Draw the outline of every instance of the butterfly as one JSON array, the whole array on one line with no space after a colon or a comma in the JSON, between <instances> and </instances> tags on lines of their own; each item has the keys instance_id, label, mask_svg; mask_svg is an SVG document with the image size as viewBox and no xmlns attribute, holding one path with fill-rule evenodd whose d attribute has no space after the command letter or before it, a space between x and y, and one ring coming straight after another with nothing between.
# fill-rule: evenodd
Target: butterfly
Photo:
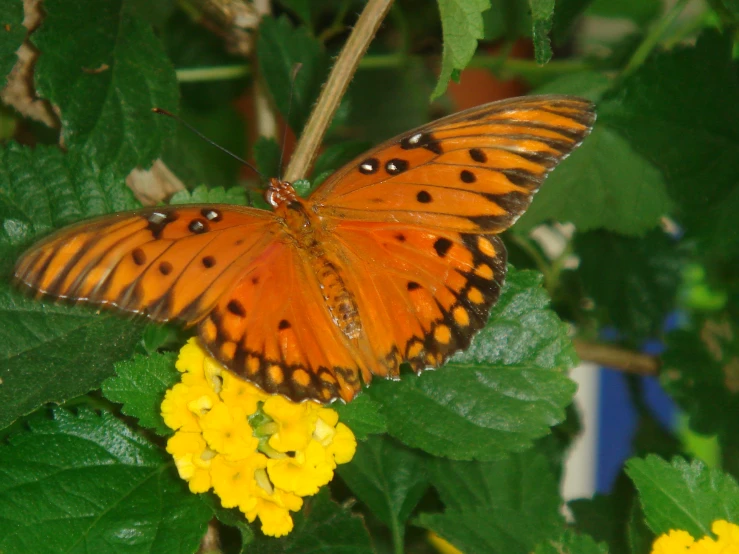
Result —
<instances>
[{"instance_id":1,"label":"butterfly","mask_svg":"<svg viewBox=\"0 0 739 554\"><path fill-rule=\"evenodd\" d=\"M222 365L269 393L279 393L295 401L350 401L374 376L397 379L405 362L415 371L441 366L454 352L468 347L473 335L484 326L506 276L506 249L498 236L524 212L549 172L588 136L596 116L591 102L576 97L553 95L516 98L487 104L440 119L383 143L339 169L305 199L298 197L291 184L272 178L264 195L273 211L223 204L164 206L105 216L64 228L32 247L17 263L14 279L42 295L106 306L162 322L174 321L196 327L201 343Z\"/></svg>"}]
</instances>

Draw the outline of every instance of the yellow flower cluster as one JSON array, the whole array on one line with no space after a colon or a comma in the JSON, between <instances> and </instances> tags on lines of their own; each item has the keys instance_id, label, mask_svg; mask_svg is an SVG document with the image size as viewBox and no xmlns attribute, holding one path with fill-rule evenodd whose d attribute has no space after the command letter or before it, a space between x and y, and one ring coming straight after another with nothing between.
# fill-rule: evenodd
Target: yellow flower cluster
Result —
<instances>
[{"instance_id":1,"label":"yellow flower cluster","mask_svg":"<svg viewBox=\"0 0 739 554\"><path fill-rule=\"evenodd\" d=\"M175 367L183 374L180 382L167 392L161 408L165 423L176 432L168 441L167 450L173 456L180 476L187 481L192 493L202 493L212 488L226 508L238 507L251 523L259 516L263 533L280 537L292 531L293 522L289 512L301 510L303 497L313 495L332 479L335 465L351 461L356 448L356 440L350 429L338 420L337 412L314 402L293 403L280 396L266 394L254 386L229 373L199 345L196 339L192 339L181 350Z\"/></svg>"},{"instance_id":2,"label":"yellow flower cluster","mask_svg":"<svg viewBox=\"0 0 739 554\"><path fill-rule=\"evenodd\" d=\"M707 536L696 541L689 533L683 530L672 530L658 537L653 544L651 554L739 554L739 526L723 520L718 520L713 522L711 530L719 538L715 539Z\"/></svg>"}]
</instances>

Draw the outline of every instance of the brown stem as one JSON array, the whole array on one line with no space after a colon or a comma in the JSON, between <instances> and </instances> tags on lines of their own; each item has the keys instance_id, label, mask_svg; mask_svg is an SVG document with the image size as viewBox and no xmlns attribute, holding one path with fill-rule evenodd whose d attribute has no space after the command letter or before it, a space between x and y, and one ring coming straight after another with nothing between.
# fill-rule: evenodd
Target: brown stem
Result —
<instances>
[{"instance_id":1,"label":"brown stem","mask_svg":"<svg viewBox=\"0 0 739 554\"><path fill-rule=\"evenodd\" d=\"M305 177L343 95L359 63L391 5L393 0L369 0L357 21L355 26L330 73L329 77L309 118L285 172L285 180L291 182Z\"/></svg>"},{"instance_id":2,"label":"brown stem","mask_svg":"<svg viewBox=\"0 0 739 554\"><path fill-rule=\"evenodd\" d=\"M657 375L660 368L660 361L656 357L627 350L618 347L589 342L576 338L573 342L578 355L581 360L594 363L637 375Z\"/></svg>"}]
</instances>

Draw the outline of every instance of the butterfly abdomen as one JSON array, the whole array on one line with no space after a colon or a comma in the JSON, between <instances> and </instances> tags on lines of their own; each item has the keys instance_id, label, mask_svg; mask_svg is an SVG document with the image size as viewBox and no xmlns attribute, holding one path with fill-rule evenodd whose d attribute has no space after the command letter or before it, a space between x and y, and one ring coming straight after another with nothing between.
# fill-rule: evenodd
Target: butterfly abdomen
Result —
<instances>
[{"instance_id":1,"label":"butterfly abdomen","mask_svg":"<svg viewBox=\"0 0 739 554\"><path fill-rule=\"evenodd\" d=\"M346 337L353 339L357 338L361 331L361 327L358 308L354 297L347 287L339 269L322 245L327 241L321 236L324 232L317 217L311 215L310 211L302 201L297 200L286 204L281 214L290 234L296 242L296 246L302 251L307 258L313 273L317 278L319 287L326 306L334 322Z\"/></svg>"}]
</instances>

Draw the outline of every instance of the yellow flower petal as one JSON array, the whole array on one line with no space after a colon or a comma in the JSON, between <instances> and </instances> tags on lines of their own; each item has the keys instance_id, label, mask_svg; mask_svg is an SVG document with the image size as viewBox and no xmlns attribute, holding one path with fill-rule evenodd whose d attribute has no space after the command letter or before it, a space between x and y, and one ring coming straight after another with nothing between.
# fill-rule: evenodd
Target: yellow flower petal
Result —
<instances>
[{"instance_id":1,"label":"yellow flower petal","mask_svg":"<svg viewBox=\"0 0 739 554\"><path fill-rule=\"evenodd\" d=\"M172 454L175 461L175 465L181 478L187 481L190 489L194 494L207 491L211 487L210 467L214 453L208 449L204 439L200 433L178 431L168 440L167 451Z\"/></svg>"},{"instance_id":2,"label":"yellow flower petal","mask_svg":"<svg viewBox=\"0 0 739 554\"><path fill-rule=\"evenodd\" d=\"M256 495L257 489L254 473L256 469L266 467L267 460L265 456L255 452L252 456L238 461L230 461L221 456L216 457L212 462L211 469L212 486L217 495L221 498L222 505L227 508L235 507L247 502Z\"/></svg>"},{"instance_id":3,"label":"yellow flower petal","mask_svg":"<svg viewBox=\"0 0 739 554\"><path fill-rule=\"evenodd\" d=\"M312 408L311 403L305 402L300 404L291 402L280 396L271 396L265 402L263 408L264 413L271 417L278 426L278 430L269 438L269 446L280 452L292 452L306 448L312 437L318 415L316 410Z\"/></svg>"},{"instance_id":4,"label":"yellow flower petal","mask_svg":"<svg viewBox=\"0 0 739 554\"><path fill-rule=\"evenodd\" d=\"M355 436L348 426L342 423L338 423L336 427L336 433L331 444L327 448L328 453L333 456L336 464L341 464L348 463L353 457L356 451L357 444Z\"/></svg>"},{"instance_id":5,"label":"yellow flower petal","mask_svg":"<svg viewBox=\"0 0 739 554\"><path fill-rule=\"evenodd\" d=\"M268 396L253 385L239 378L228 372L223 372L221 376L223 379L223 385L220 396L223 401L230 406L239 406L248 415L255 413L259 402L265 402Z\"/></svg>"},{"instance_id":6,"label":"yellow flower petal","mask_svg":"<svg viewBox=\"0 0 739 554\"><path fill-rule=\"evenodd\" d=\"M200 430L199 416L219 401L218 396L208 387L204 385L194 386L189 386L183 383L178 383L173 388L168 390L161 405L161 413L166 425L174 430L180 429L185 431L196 432Z\"/></svg>"},{"instance_id":7,"label":"yellow flower petal","mask_svg":"<svg viewBox=\"0 0 739 554\"><path fill-rule=\"evenodd\" d=\"M712 525L712 531L718 538L707 536L695 541L692 536L683 530L672 530L668 533L660 536L654 542L651 554L739 554L739 526L723 520L715 520Z\"/></svg>"},{"instance_id":8,"label":"yellow flower petal","mask_svg":"<svg viewBox=\"0 0 739 554\"><path fill-rule=\"evenodd\" d=\"M203 430L203 435L209 446L214 450L224 455L230 460L236 460L248 457L256 452L259 442L257 438L253 436L253 431L245 414L237 408L231 408L221 401L201 419L201 426Z\"/></svg>"},{"instance_id":9,"label":"yellow flower petal","mask_svg":"<svg viewBox=\"0 0 739 554\"><path fill-rule=\"evenodd\" d=\"M718 542L723 544L723 543L739 549L739 526L724 520L715 520L712 525L712 532L718 536Z\"/></svg>"},{"instance_id":10,"label":"yellow flower petal","mask_svg":"<svg viewBox=\"0 0 739 554\"><path fill-rule=\"evenodd\" d=\"M287 457L276 460L269 460L267 467L270 480L276 488L302 496L308 496L316 494L320 487L330 482L333 477L333 470L335 466L329 457L325 448L317 441L311 440L306 450L296 452L295 457Z\"/></svg>"},{"instance_id":11,"label":"yellow flower petal","mask_svg":"<svg viewBox=\"0 0 739 554\"><path fill-rule=\"evenodd\" d=\"M685 531L681 530L671 530L668 534L664 534L657 538L653 544L651 554L681 554L690 552L689 547L695 542L693 537Z\"/></svg>"},{"instance_id":12,"label":"yellow flower petal","mask_svg":"<svg viewBox=\"0 0 739 554\"><path fill-rule=\"evenodd\" d=\"M175 366L181 372L189 372L195 374L202 373L203 363L207 353L200 345L196 337L193 337L181 348Z\"/></svg>"},{"instance_id":13,"label":"yellow flower petal","mask_svg":"<svg viewBox=\"0 0 739 554\"><path fill-rule=\"evenodd\" d=\"M270 536L278 537L286 535L292 531L294 523L287 508L281 507L271 502L265 501L260 499L257 505L253 511L259 518L261 522L261 529L264 534Z\"/></svg>"},{"instance_id":14,"label":"yellow flower petal","mask_svg":"<svg viewBox=\"0 0 739 554\"><path fill-rule=\"evenodd\" d=\"M323 420L327 424L330 426L335 427L338 422L339 418L338 414L335 410L328 408L320 407L318 414L319 418Z\"/></svg>"},{"instance_id":15,"label":"yellow flower petal","mask_svg":"<svg viewBox=\"0 0 739 554\"><path fill-rule=\"evenodd\" d=\"M276 489L272 494L268 494L259 486L257 490L258 496L252 508L247 510L244 506L238 506L245 514L248 520L252 523L258 516L262 523L262 530L266 535L279 536L289 533L294 525L288 511L299 511L302 507L303 501L299 496Z\"/></svg>"}]
</instances>

